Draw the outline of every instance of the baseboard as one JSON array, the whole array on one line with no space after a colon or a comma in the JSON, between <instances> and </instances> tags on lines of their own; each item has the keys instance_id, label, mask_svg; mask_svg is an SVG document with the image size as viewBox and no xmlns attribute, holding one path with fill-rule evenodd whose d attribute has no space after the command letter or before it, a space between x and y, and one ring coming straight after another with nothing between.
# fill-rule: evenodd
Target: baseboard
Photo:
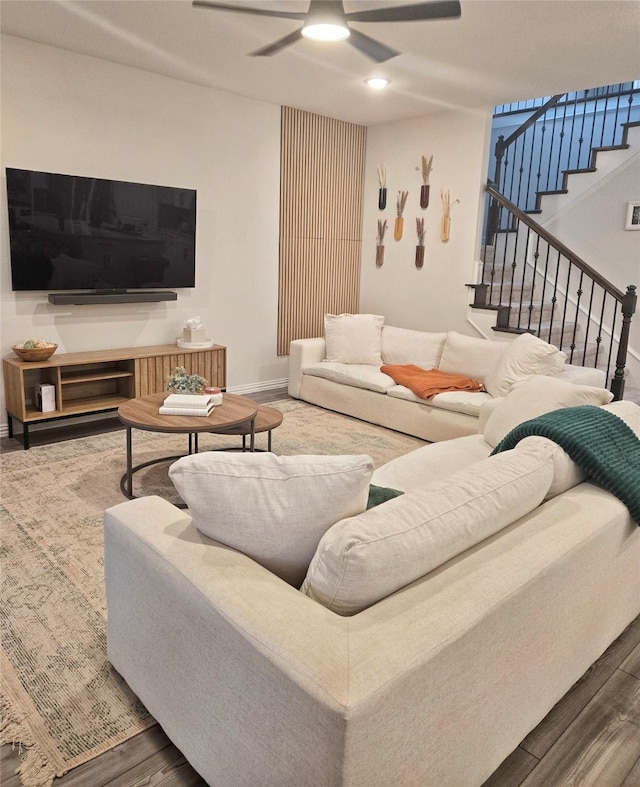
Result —
<instances>
[{"instance_id":1,"label":"baseboard","mask_svg":"<svg viewBox=\"0 0 640 787\"><path fill-rule=\"evenodd\" d=\"M274 390L282 388L286 389L288 385L288 378L284 378L282 379L249 384L241 386L227 387L227 392L240 395L245 395L266 391Z\"/></svg>"},{"instance_id":2,"label":"baseboard","mask_svg":"<svg viewBox=\"0 0 640 787\"><path fill-rule=\"evenodd\" d=\"M226 388L229 393L244 395L280 389L287 389L288 383L288 378L284 378L276 380L254 383L241 386L230 387ZM105 414L100 414L85 416L78 416L74 419L74 423L81 423L93 420L99 420L109 417L116 417L116 412ZM43 429L60 427L64 422L62 420L57 422L53 421L40 424L32 424L30 428L30 433L39 429ZM8 423L0 424L0 438L4 437L8 437ZM14 422L14 427L19 433L21 430L21 425Z\"/></svg>"}]
</instances>

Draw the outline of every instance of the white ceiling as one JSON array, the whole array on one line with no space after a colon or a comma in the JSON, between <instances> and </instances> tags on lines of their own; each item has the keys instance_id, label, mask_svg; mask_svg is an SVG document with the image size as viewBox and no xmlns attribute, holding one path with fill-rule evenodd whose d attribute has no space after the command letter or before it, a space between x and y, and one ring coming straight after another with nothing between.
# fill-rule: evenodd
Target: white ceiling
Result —
<instances>
[{"instance_id":1,"label":"white ceiling","mask_svg":"<svg viewBox=\"0 0 640 787\"><path fill-rule=\"evenodd\" d=\"M267 18L192 7L190 0L0 0L1 32L180 79L369 126L424 115L445 109L472 108L640 78L640 0L461 0L462 15L459 20L387 23L353 23L354 27L403 53L378 66L346 43L320 44L303 39L271 58L253 58L246 54L294 31L300 24L292 20ZM306 11L308 0L226 0L237 5ZM417 0L344 0L345 10L410 4ZM386 91L374 92L364 84L365 77L383 75L392 81Z\"/></svg>"}]
</instances>

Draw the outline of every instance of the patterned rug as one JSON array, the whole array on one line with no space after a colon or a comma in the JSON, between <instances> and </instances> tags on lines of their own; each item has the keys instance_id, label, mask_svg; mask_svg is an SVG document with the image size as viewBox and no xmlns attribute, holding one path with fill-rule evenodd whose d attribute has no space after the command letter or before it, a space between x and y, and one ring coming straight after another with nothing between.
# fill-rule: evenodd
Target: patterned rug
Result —
<instances>
[{"instance_id":1,"label":"patterned rug","mask_svg":"<svg viewBox=\"0 0 640 787\"><path fill-rule=\"evenodd\" d=\"M155 723L106 659L102 516L105 508L124 501L118 485L125 468L125 432L121 431L2 454L1 458L2 580L0 619L2 640L0 671L2 681L0 743L17 743L25 750L19 772L24 787L47 787L55 778L125 741ZM283 424L273 432L273 450L281 455L369 453L377 466L424 444L419 440L293 400L284 400L271 404L286 413ZM133 464L187 452L187 436L169 436L133 431ZM149 467L134 476L134 494L158 494L177 502L165 463ZM239 446L241 438L216 435L200 435L200 449ZM256 446L266 448L266 434L256 436Z\"/></svg>"}]
</instances>

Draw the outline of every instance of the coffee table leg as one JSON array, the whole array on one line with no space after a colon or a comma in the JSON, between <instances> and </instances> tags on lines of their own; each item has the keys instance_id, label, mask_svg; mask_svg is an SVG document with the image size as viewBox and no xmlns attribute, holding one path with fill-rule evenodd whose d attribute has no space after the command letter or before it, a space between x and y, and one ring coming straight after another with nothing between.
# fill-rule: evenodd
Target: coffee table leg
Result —
<instances>
[{"instance_id":1,"label":"coffee table leg","mask_svg":"<svg viewBox=\"0 0 640 787\"><path fill-rule=\"evenodd\" d=\"M250 443L250 451L253 452L255 451L255 416L251 420Z\"/></svg>"},{"instance_id":2,"label":"coffee table leg","mask_svg":"<svg viewBox=\"0 0 640 787\"><path fill-rule=\"evenodd\" d=\"M131 499L133 498L132 489L132 428L127 425L126 434L126 452L127 456L126 487L126 495Z\"/></svg>"},{"instance_id":3,"label":"coffee table leg","mask_svg":"<svg viewBox=\"0 0 640 787\"><path fill-rule=\"evenodd\" d=\"M267 448L268 452L272 452L272 430L268 430L267 441Z\"/></svg>"}]
</instances>

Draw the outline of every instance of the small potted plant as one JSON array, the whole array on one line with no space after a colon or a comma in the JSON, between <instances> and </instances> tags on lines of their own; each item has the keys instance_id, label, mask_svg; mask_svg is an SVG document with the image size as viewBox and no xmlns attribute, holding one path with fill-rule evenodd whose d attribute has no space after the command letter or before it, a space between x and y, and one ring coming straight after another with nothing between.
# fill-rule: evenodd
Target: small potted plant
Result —
<instances>
[{"instance_id":1,"label":"small potted plant","mask_svg":"<svg viewBox=\"0 0 640 787\"><path fill-rule=\"evenodd\" d=\"M188 374L185 367L177 367L174 373L168 378L167 385L167 390L173 393L184 394L196 394L203 393L208 381L201 376L196 374Z\"/></svg>"}]
</instances>

